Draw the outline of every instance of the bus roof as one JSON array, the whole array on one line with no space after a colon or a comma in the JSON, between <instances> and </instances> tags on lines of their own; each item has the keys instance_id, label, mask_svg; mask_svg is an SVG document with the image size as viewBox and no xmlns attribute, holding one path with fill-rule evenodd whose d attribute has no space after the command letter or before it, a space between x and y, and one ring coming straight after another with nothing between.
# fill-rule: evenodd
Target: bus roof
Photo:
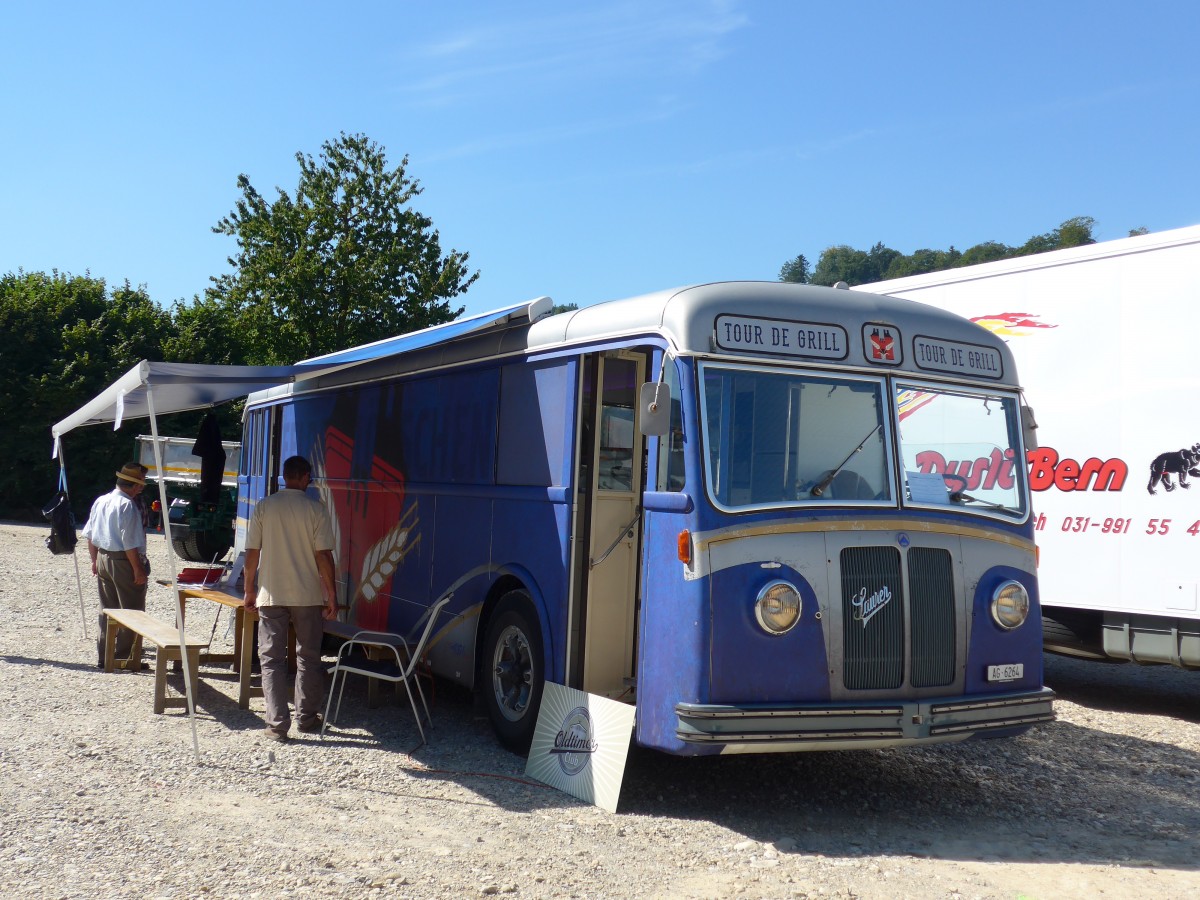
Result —
<instances>
[{"instance_id":1,"label":"bus roof","mask_svg":"<svg viewBox=\"0 0 1200 900\"><path fill-rule=\"evenodd\" d=\"M252 403L310 390L495 357L558 351L574 346L597 346L645 336L681 355L699 354L768 362L788 360L810 364L848 366L872 370L896 370L937 378L967 376L1013 387L1018 384L1011 354L1002 339L960 316L913 301L874 293L777 282L721 282L675 288L547 316L551 301L545 298L305 361L335 366L334 370L251 395Z\"/></svg>"},{"instance_id":2,"label":"bus roof","mask_svg":"<svg viewBox=\"0 0 1200 900\"><path fill-rule=\"evenodd\" d=\"M933 376L973 376L1012 386L1017 384L1012 357L1003 340L963 317L920 303L860 291L776 282L722 282L683 287L600 304L538 320L528 329L527 346L531 351L575 344L593 344L646 333L663 335L676 352L779 360L785 358L812 363L833 363L878 369L882 366ZM972 347L987 352L988 360L969 356ZM739 326L755 329L750 337L738 336ZM963 353L963 367L953 365L959 351Z\"/></svg>"}]
</instances>

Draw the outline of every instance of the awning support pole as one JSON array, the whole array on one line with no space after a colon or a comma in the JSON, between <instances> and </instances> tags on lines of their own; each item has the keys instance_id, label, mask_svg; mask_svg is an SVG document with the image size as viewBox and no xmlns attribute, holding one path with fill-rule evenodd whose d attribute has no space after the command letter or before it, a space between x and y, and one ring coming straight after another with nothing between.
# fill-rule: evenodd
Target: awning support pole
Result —
<instances>
[{"instance_id":1,"label":"awning support pole","mask_svg":"<svg viewBox=\"0 0 1200 900\"><path fill-rule=\"evenodd\" d=\"M153 442L155 465L159 475L158 482L164 534L168 554L171 590L174 598L187 705L196 764L201 765L194 707L194 691L186 644L186 635L182 601L177 580L177 568L172 539L162 452L157 426L152 385L146 384L146 397Z\"/></svg>"},{"instance_id":2,"label":"awning support pole","mask_svg":"<svg viewBox=\"0 0 1200 900\"><path fill-rule=\"evenodd\" d=\"M75 570L77 589L80 603L82 631L81 640L86 641L88 637L87 619L84 599L82 589L82 581L78 561L78 541L72 553ZM57 450L60 464L60 471L59 488L68 494L65 467L65 456L60 445Z\"/></svg>"}]
</instances>

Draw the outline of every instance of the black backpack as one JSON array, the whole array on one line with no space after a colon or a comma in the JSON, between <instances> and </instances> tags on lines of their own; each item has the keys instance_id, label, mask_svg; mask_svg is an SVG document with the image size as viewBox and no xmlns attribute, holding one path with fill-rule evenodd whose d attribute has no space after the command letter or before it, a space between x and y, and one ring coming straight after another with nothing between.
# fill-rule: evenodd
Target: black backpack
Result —
<instances>
[{"instance_id":1,"label":"black backpack","mask_svg":"<svg viewBox=\"0 0 1200 900\"><path fill-rule=\"evenodd\" d=\"M66 490L60 489L53 499L43 509L43 516L51 522L51 531L45 542L50 552L56 555L73 554L77 541L76 526Z\"/></svg>"}]
</instances>

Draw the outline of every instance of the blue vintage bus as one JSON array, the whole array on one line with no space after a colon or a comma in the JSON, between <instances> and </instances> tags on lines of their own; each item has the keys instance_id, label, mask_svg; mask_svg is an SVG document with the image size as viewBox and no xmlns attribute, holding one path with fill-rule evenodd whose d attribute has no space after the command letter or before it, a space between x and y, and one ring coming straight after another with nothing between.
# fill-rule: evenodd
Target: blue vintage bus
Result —
<instances>
[{"instance_id":1,"label":"blue vintage bus","mask_svg":"<svg viewBox=\"0 0 1200 900\"><path fill-rule=\"evenodd\" d=\"M481 693L500 742L519 753L529 746L546 680L636 705L636 743L678 755L886 747L1016 735L1053 717L1052 692L1043 687L1034 537L1024 459L1032 431L1011 355L1001 339L962 318L915 302L833 288L741 281L685 287L551 315L547 298L312 360L322 373L248 398L240 479L239 542L254 502L276 488L281 460L298 453L313 461L318 491L335 518L340 603L350 626L408 633L437 598L453 591L429 645L432 672Z\"/></svg>"}]
</instances>

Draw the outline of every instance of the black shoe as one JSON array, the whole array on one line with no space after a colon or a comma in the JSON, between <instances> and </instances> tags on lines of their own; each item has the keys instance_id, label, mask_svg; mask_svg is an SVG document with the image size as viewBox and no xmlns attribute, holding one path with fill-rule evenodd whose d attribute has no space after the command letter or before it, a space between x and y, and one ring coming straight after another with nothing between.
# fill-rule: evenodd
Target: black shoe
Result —
<instances>
[{"instance_id":1,"label":"black shoe","mask_svg":"<svg viewBox=\"0 0 1200 900\"><path fill-rule=\"evenodd\" d=\"M323 717L318 714L310 721L306 723L302 722L297 725L299 731L305 733L316 733L321 731L323 726Z\"/></svg>"},{"instance_id":2,"label":"black shoe","mask_svg":"<svg viewBox=\"0 0 1200 900\"><path fill-rule=\"evenodd\" d=\"M272 741L282 743L286 743L289 739L286 732L280 732L268 726L264 729L262 733L264 737Z\"/></svg>"}]
</instances>

